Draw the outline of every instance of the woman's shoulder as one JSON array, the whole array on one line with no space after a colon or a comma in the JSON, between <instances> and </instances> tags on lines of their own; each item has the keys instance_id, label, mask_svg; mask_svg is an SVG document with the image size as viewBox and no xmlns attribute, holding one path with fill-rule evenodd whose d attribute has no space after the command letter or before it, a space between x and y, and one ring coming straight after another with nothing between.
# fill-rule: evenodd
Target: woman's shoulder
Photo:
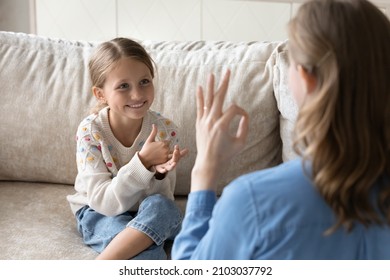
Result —
<instances>
[{"instance_id":1,"label":"woman's shoulder","mask_svg":"<svg viewBox=\"0 0 390 280\"><path fill-rule=\"evenodd\" d=\"M331 211L324 200L316 189L311 180L309 168L304 168L304 164L300 158L274 167L251 173L241 176L235 180L224 189L223 195L230 203L240 207L246 202L247 207L251 208L253 213L257 218L259 224L278 223L296 226L303 222L307 224L315 223L319 217L323 220L332 220Z\"/></svg>"},{"instance_id":2,"label":"woman's shoulder","mask_svg":"<svg viewBox=\"0 0 390 280\"><path fill-rule=\"evenodd\" d=\"M296 181L310 181L310 165L304 162L301 158L297 158L273 167L267 168L260 170L255 171L241 176L235 180L239 182L247 181L252 183L250 184L269 186L270 184L274 185L276 184L282 186L288 185L292 185Z\"/></svg>"},{"instance_id":3,"label":"woman's shoulder","mask_svg":"<svg viewBox=\"0 0 390 280\"><path fill-rule=\"evenodd\" d=\"M261 205L265 207L277 207L283 205L291 205L309 204L313 201L321 199L312 182L310 172L310 167L299 158L271 168L264 169L243 175L234 180L226 189L226 193L231 192L233 196L249 196L254 200L256 205Z\"/></svg>"}]
</instances>

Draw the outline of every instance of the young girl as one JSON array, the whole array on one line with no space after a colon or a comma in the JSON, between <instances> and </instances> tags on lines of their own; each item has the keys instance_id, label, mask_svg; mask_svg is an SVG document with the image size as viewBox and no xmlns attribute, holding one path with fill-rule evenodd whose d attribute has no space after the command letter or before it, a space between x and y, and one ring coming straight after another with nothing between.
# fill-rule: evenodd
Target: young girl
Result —
<instances>
[{"instance_id":1,"label":"young girl","mask_svg":"<svg viewBox=\"0 0 390 280\"><path fill-rule=\"evenodd\" d=\"M89 62L89 70L93 86L92 91L99 104L97 111L83 120L77 130L77 160L78 174L75 181L76 194L67 197L78 222L78 229L85 243L101 254L96 259L165 259L164 241L176 234L181 224L181 213L172 200L176 179L175 166L188 150L179 150L177 128L172 121L149 109L154 99L154 88L153 84L154 72L153 62L143 47L136 42L125 38L116 38L97 47Z\"/></svg>"},{"instance_id":2,"label":"young girl","mask_svg":"<svg viewBox=\"0 0 390 280\"><path fill-rule=\"evenodd\" d=\"M243 148L248 130L248 114L242 109L233 105L223 113L222 106L228 86L229 75L226 75L219 89L214 93L214 78L209 79L208 92L204 95L202 88L198 92L197 136L197 157L192 172L191 190L181 231L174 241L172 255L173 259L390 259L390 81L389 76L390 54L390 21L380 10L366 0L318 0L304 3L289 25L290 87L300 109L296 127L296 148L301 157L276 167L242 176L227 186L217 203L215 193L216 179L223 174L224 163ZM242 116L236 136L229 135L229 125L235 116Z\"/></svg>"}]
</instances>

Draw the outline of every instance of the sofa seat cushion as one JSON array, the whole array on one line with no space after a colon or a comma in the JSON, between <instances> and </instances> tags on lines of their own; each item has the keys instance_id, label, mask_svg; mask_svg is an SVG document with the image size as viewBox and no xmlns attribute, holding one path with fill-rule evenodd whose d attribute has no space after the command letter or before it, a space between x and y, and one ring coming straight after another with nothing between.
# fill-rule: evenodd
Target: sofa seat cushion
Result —
<instances>
[{"instance_id":1,"label":"sofa seat cushion","mask_svg":"<svg viewBox=\"0 0 390 280\"><path fill-rule=\"evenodd\" d=\"M42 183L8 182L4 181L0 183L0 234L1 238L0 247L0 258L6 260L18 259L21 260L26 259L31 260L44 259L42 260L59 259L64 260L71 259L75 260L80 259L94 259L97 255L93 250L84 244L76 228L76 221L70 210L69 205L65 197L69 194L73 192L72 186L56 184Z\"/></svg>"},{"instance_id":2,"label":"sofa seat cushion","mask_svg":"<svg viewBox=\"0 0 390 280\"><path fill-rule=\"evenodd\" d=\"M57 184L0 181L0 235L1 239L0 246L0 260L86 260L93 259L98 255L95 251L84 244L80 235L77 230L76 221L70 210L68 202L65 198L68 194L73 193L73 186ZM184 214L187 196L178 196L175 201ZM169 256L171 244L167 243L166 252Z\"/></svg>"}]
</instances>

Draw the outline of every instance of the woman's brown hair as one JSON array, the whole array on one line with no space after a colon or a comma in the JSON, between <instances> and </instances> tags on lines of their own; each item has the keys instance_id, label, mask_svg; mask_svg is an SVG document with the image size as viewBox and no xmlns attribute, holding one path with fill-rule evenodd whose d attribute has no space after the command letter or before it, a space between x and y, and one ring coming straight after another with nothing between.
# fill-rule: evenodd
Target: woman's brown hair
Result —
<instances>
[{"instance_id":1,"label":"woman's brown hair","mask_svg":"<svg viewBox=\"0 0 390 280\"><path fill-rule=\"evenodd\" d=\"M315 186L336 214L338 222L326 233L330 233L342 225L349 231L356 221L367 226L374 224L390 224L390 39L390 21L380 10L366 0L319 0L309 2L302 5L296 15L289 23L289 51L293 61L316 77L317 83L314 92L307 97L300 109L296 125L294 148L306 161L310 161L312 168L311 172Z\"/></svg>"}]
</instances>

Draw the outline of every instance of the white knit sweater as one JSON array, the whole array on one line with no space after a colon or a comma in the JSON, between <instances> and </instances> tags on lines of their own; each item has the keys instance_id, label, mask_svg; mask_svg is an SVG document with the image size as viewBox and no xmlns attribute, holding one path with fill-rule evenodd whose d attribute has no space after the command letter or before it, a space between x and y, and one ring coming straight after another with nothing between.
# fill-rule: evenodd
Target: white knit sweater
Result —
<instances>
[{"instance_id":1,"label":"white knit sweater","mask_svg":"<svg viewBox=\"0 0 390 280\"><path fill-rule=\"evenodd\" d=\"M162 181L154 178L155 171L146 169L137 155L152 130L152 124L156 124L158 131L155 141L169 140L171 147L179 143L176 124L150 109L143 120L141 131L131 147L125 147L115 138L110 127L108 119L108 106L97 114L91 115L84 119L80 124L77 131L77 164L78 172L75 182L76 193L67 197L74 214L82 207L88 205L97 212L107 216L114 216L129 210L137 210L139 203L149 195L159 193L172 199L176 181L176 175L175 170L169 172Z\"/></svg>"}]
</instances>

